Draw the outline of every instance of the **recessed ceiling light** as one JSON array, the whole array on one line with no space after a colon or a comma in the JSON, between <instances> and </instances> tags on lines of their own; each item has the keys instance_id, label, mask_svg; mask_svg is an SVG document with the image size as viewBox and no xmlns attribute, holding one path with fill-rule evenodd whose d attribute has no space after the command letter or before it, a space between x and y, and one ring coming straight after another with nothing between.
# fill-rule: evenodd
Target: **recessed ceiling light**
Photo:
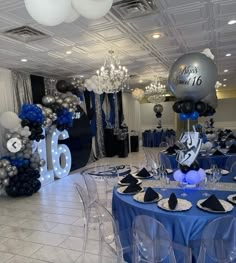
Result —
<instances>
[{"instance_id":1,"label":"recessed ceiling light","mask_svg":"<svg viewBox=\"0 0 236 263\"><path fill-rule=\"evenodd\" d=\"M66 54L68 54L68 55L73 53L71 52L73 51L67 51Z\"/></svg>"},{"instance_id":2,"label":"recessed ceiling light","mask_svg":"<svg viewBox=\"0 0 236 263\"><path fill-rule=\"evenodd\" d=\"M229 53L228 53L224 56L229 57L232 55Z\"/></svg>"},{"instance_id":3,"label":"recessed ceiling light","mask_svg":"<svg viewBox=\"0 0 236 263\"><path fill-rule=\"evenodd\" d=\"M230 70L227 69L225 69L224 72L226 73Z\"/></svg>"},{"instance_id":4,"label":"recessed ceiling light","mask_svg":"<svg viewBox=\"0 0 236 263\"><path fill-rule=\"evenodd\" d=\"M81 75L78 77L83 78L84 78L84 75Z\"/></svg>"},{"instance_id":5,"label":"recessed ceiling light","mask_svg":"<svg viewBox=\"0 0 236 263\"><path fill-rule=\"evenodd\" d=\"M228 21L228 24L231 25L236 24L236 20L232 20Z\"/></svg>"},{"instance_id":6,"label":"recessed ceiling light","mask_svg":"<svg viewBox=\"0 0 236 263\"><path fill-rule=\"evenodd\" d=\"M151 36L155 39L157 39L161 37L162 36L158 33L155 33Z\"/></svg>"},{"instance_id":7,"label":"recessed ceiling light","mask_svg":"<svg viewBox=\"0 0 236 263\"><path fill-rule=\"evenodd\" d=\"M139 80L139 83L143 83L143 80Z\"/></svg>"},{"instance_id":8,"label":"recessed ceiling light","mask_svg":"<svg viewBox=\"0 0 236 263\"><path fill-rule=\"evenodd\" d=\"M22 61L20 62L27 62L28 60L24 58L20 60Z\"/></svg>"},{"instance_id":9,"label":"recessed ceiling light","mask_svg":"<svg viewBox=\"0 0 236 263\"><path fill-rule=\"evenodd\" d=\"M223 87L226 87L228 85L224 84Z\"/></svg>"},{"instance_id":10,"label":"recessed ceiling light","mask_svg":"<svg viewBox=\"0 0 236 263\"><path fill-rule=\"evenodd\" d=\"M223 78L223 81L227 81L226 77L224 80Z\"/></svg>"}]
</instances>

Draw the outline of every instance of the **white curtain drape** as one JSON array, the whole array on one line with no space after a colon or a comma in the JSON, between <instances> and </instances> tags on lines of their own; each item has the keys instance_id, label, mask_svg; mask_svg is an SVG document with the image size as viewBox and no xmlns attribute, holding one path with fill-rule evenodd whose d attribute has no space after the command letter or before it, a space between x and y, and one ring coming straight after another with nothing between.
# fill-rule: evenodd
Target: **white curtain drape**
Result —
<instances>
[{"instance_id":1,"label":"white curtain drape","mask_svg":"<svg viewBox=\"0 0 236 263\"><path fill-rule=\"evenodd\" d=\"M18 113L21 109L22 105L26 103L31 103L33 102L33 98L31 84L30 75L31 74L13 71L12 70L12 75L14 94L14 111Z\"/></svg>"},{"instance_id":2,"label":"white curtain drape","mask_svg":"<svg viewBox=\"0 0 236 263\"><path fill-rule=\"evenodd\" d=\"M30 75L26 73L12 72L11 70L0 68L0 114L7 111L17 112L18 114L20 110L23 103L32 103L32 90L31 86ZM0 126L0 158L6 154L6 150L4 150L4 139L5 129Z\"/></svg>"},{"instance_id":3,"label":"white curtain drape","mask_svg":"<svg viewBox=\"0 0 236 263\"><path fill-rule=\"evenodd\" d=\"M0 68L0 95L1 93L0 100L0 114L7 111L13 111L14 113L15 109L14 96L15 96L13 84L12 73L10 70L6 69ZM3 146L5 129L0 126L0 157L2 157L3 156L5 152Z\"/></svg>"}]
</instances>

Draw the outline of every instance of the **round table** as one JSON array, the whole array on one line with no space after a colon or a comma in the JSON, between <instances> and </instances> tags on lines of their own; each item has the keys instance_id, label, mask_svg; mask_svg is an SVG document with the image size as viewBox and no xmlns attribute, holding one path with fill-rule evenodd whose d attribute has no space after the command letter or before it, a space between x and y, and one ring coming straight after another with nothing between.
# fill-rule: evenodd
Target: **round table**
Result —
<instances>
[{"instance_id":1,"label":"round table","mask_svg":"<svg viewBox=\"0 0 236 263\"><path fill-rule=\"evenodd\" d=\"M156 189L156 191L162 194L163 198L168 198L173 191L178 198L182 198L191 201L193 207L189 210L184 212L171 212L160 209L156 203L150 204L144 204L135 201L131 195L122 195L118 193L115 188L113 193L112 208L113 214L118 224L121 241L123 247L132 247L132 224L136 216L141 215L147 215L153 217L161 222L165 226L169 233L171 238L174 242L179 243L186 246L190 246L191 241L200 239L203 230L207 223L218 217L226 215L231 215L236 216L236 211L234 208L231 212L223 214L217 213L217 214L205 212L196 207L197 200L207 198L203 196L204 190L190 189L186 189L187 195L185 198L181 197L182 189L168 189L165 191L161 191L160 189ZM227 196L234 192L226 191L207 191L211 194L214 193L218 198L226 200ZM124 258L128 263L132 263L132 255L131 252L124 254ZM197 254L193 250L193 255L197 258Z\"/></svg>"},{"instance_id":2,"label":"round table","mask_svg":"<svg viewBox=\"0 0 236 263\"><path fill-rule=\"evenodd\" d=\"M199 155L197 158L197 160L199 163L201 168L206 169L210 168L211 164L211 163L215 163L220 168L224 168L227 160L231 155L217 155L203 156ZM171 155L163 153L159 153L162 155L164 155L170 160L172 168L175 169L178 167L178 164L176 160L176 153L175 155Z\"/></svg>"},{"instance_id":3,"label":"round table","mask_svg":"<svg viewBox=\"0 0 236 263\"><path fill-rule=\"evenodd\" d=\"M143 132L143 146L146 147L159 147L160 143L166 141L166 137L168 137L175 136L175 132L171 130L165 130L167 131L162 130L160 131L155 131Z\"/></svg>"}]
</instances>

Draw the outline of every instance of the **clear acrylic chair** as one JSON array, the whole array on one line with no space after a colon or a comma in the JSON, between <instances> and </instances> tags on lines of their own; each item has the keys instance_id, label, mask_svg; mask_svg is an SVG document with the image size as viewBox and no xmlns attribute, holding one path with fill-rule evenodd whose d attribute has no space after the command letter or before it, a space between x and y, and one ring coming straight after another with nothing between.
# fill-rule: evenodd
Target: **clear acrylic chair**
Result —
<instances>
[{"instance_id":1,"label":"clear acrylic chair","mask_svg":"<svg viewBox=\"0 0 236 263\"><path fill-rule=\"evenodd\" d=\"M83 263L85 260L86 249L88 240L88 230L90 218L89 214L89 202L88 197L86 193L84 188L80 185L76 183L75 182L75 186L80 198L82 204L83 212L82 220L83 222L83 231L84 229L83 238L83 243L81 259L82 259L81 263Z\"/></svg>"},{"instance_id":2,"label":"clear acrylic chair","mask_svg":"<svg viewBox=\"0 0 236 263\"><path fill-rule=\"evenodd\" d=\"M187 263L191 262L191 249L175 243L170 240L169 234L165 228L160 222L153 218L145 215L140 215L135 218L133 225L133 263L145 262L152 263L162 262L177 263L175 262ZM174 254L176 250L176 255ZM178 258L175 256L178 255Z\"/></svg>"},{"instance_id":3,"label":"clear acrylic chair","mask_svg":"<svg viewBox=\"0 0 236 263\"><path fill-rule=\"evenodd\" d=\"M142 168L145 167L149 170L151 170L153 166L158 166L159 163L158 158L158 154L159 152L157 148L152 148L144 147L145 163Z\"/></svg>"},{"instance_id":4,"label":"clear acrylic chair","mask_svg":"<svg viewBox=\"0 0 236 263\"><path fill-rule=\"evenodd\" d=\"M226 161L225 168L226 170L231 171L231 169L234 164L235 162L236 164L236 156L230 156Z\"/></svg>"},{"instance_id":5,"label":"clear acrylic chair","mask_svg":"<svg viewBox=\"0 0 236 263\"><path fill-rule=\"evenodd\" d=\"M232 165L231 169L231 173L236 174L236 162Z\"/></svg>"},{"instance_id":6,"label":"clear acrylic chair","mask_svg":"<svg viewBox=\"0 0 236 263\"><path fill-rule=\"evenodd\" d=\"M204 228L202 236L201 241L200 251L197 263L205 263L212 262L225 263L236 262L236 219L232 216L225 216L216 219L212 221Z\"/></svg>"},{"instance_id":7,"label":"clear acrylic chair","mask_svg":"<svg viewBox=\"0 0 236 263\"><path fill-rule=\"evenodd\" d=\"M99 244L99 263L107 262L116 263L122 263L124 262L123 257L123 253L124 249L122 248L121 243L119 237L117 226L114 219L112 215L105 207L100 204L97 203L96 206L98 212L99 222L99 237L100 235Z\"/></svg>"}]
</instances>

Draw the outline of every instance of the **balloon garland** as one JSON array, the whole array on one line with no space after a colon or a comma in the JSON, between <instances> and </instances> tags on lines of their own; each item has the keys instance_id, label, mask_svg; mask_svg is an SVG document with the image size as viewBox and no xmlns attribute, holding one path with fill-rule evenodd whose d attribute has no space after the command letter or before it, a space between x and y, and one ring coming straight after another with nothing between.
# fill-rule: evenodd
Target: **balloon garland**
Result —
<instances>
[{"instance_id":1,"label":"balloon garland","mask_svg":"<svg viewBox=\"0 0 236 263\"><path fill-rule=\"evenodd\" d=\"M76 96L70 93L56 95L55 97L48 95L44 96L42 100L42 105L37 104L24 104L21 109L19 116L13 112L5 112L0 115L0 125L6 129L5 137L6 141L4 145L8 152L8 154L0 160L0 194L6 193L8 195L14 197L25 196L29 196L37 192L41 188L40 175L40 167L45 166L45 160L41 159L39 153L36 151L38 142L39 142L45 138L44 131L45 129L46 134L54 132L55 128L62 132L72 126L73 122L73 116L80 101ZM61 82L58 82L56 87L60 89ZM68 87L63 91L68 93Z\"/></svg>"}]
</instances>

